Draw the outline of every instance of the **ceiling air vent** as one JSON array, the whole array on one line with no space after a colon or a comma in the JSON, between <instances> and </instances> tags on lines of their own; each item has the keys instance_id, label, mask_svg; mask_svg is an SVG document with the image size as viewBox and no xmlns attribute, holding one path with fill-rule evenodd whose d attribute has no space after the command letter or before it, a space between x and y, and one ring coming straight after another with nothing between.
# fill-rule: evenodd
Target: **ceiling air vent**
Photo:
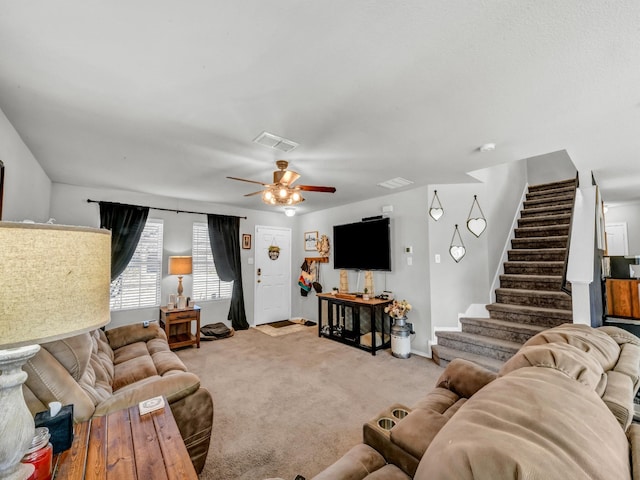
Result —
<instances>
[{"instance_id":1,"label":"ceiling air vent","mask_svg":"<svg viewBox=\"0 0 640 480\"><path fill-rule=\"evenodd\" d=\"M378 186L389 189L394 189L407 186L415 183L402 177L397 177L377 184Z\"/></svg>"},{"instance_id":2,"label":"ceiling air vent","mask_svg":"<svg viewBox=\"0 0 640 480\"><path fill-rule=\"evenodd\" d=\"M289 152L296 148L299 144L290 140L268 132L264 131L253 140L255 143L285 152Z\"/></svg>"}]
</instances>

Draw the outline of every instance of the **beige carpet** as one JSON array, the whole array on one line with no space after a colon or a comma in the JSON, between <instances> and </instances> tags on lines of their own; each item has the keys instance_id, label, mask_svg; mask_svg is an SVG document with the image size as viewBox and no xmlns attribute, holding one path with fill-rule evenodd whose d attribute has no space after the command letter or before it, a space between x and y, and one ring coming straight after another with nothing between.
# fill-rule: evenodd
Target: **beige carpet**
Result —
<instances>
[{"instance_id":1,"label":"beige carpet","mask_svg":"<svg viewBox=\"0 0 640 480\"><path fill-rule=\"evenodd\" d=\"M416 356L404 360L393 357L388 349L375 355L317 336L317 328L305 327L300 331L283 336L273 337L252 329L237 332L233 337L213 342L202 342L200 349L184 349L177 352L189 369L200 376L202 384L212 393L214 400L214 429L208 459L200 478L204 480L259 480L274 477L293 480L298 473L309 479L335 461L351 447L362 440L362 424L396 401L411 406L431 389L442 370L429 359Z\"/></svg>"}]
</instances>

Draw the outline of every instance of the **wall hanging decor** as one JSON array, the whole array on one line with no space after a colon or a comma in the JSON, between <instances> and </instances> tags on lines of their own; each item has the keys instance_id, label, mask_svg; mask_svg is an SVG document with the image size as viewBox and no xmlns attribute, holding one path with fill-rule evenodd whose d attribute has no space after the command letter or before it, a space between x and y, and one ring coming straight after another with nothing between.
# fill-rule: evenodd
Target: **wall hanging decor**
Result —
<instances>
[{"instance_id":1,"label":"wall hanging decor","mask_svg":"<svg viewBox=\"0 0 640 480\"><path fill-rule=\"evenodd\" d=\"M251 249L251 235L249 234L243 234L242 237L242 248L245 249Z\"/></svg>"},{"instance_id":2,"label":"wall hanging decor","mask_svg":"<svg viewBox=\"0 0 640 480\"><path fill-rule=\"evenodd\" d=\"M278 246L274 237L272 241L272 243L268 248L268 255L271 260L277 260L279 257L280 251L280 247Z\"/></svg>"},{"instance_id":3,"label":"wall hanging decor","mask_svg":"<svg viewBox=\"0 0 640 480\"><path fill-rule=\"evenodd\" d=\"M434 196L431 203L429 210L429 214L436 222L443 216L444 212L441 203L437 194L437 190L434 190Z\"/></svg>"},{"instance_id":4,"label":"wall hanging decor","mask_svg":"<svg viewBox=\"0 0 640 480\"><path fill-rule=\"evenodd\" d=\"M316 250L316 244L318 240L318 232L316 231L311 231L309 232L305 232L304 235L304 247L305 251L311 251Z\"/></svg>"},{"instance_id":5,"label":"wall hanging decor","mask_svg":"<svg viewBox=\"0 0 640 480\"><path fill-rule=\"evenodd\" d=\"M456 223L454 233L452 237L451 244L449 249L449 253L456 263L457 263L464 257L466 253L466 249L465 247L458 229L458 225ZM456 236L457 235L458 239L456 242Z\"/></svg>"},{"instance_id":6,"label":"wall hanging decor","mask_svg":"<svg viewBox=\"0 0 640 480\"><path fill-rule=\"evenodd\" d=\"M328 257L329 255L330 247L329 240L327 235L323 234L317 242L316 244L316 248L319 254L323 257Z\"/></svg>"},{"instance_id":7,"label":"wall hanging decor","mask_svg":"<svg viewBox=\"0 0 640 480\"><path fill-rule=\"evenodd\" d=\"M467 223L467 227L469 231L477 237L479 237L483 233L486 228L487 224L486 219L479 204L477 199L477 195L474 195L474 199L468 216ZM473 217L471 217L475 206L481 215Z\"/></svg>"}]
</instances>

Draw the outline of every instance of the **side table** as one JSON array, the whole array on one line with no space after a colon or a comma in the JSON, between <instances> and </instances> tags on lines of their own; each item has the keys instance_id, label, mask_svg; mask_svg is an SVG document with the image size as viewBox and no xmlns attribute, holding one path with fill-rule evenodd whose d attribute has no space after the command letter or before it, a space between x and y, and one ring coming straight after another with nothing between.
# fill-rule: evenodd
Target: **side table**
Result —
<instances>
[{"instance_id":1,"label":"side table","mask_svg":"<svg viewBox=\"0 0 640 480\"><path fill-rule=\"evenodd\" d=\"M168 339L168 345L172 349L196 344L196 348L200 348L200 307L196 305L192 308L176 309L169 310L166 306L160 307L160 326L164 329ZM191 322L196 322L196 335L193 334L191 328Z\"/></svg>"},{"instance_id":2,"label":"side table","mask_svg":"<svg viewBox=\"0 0 640 480\"><path fill-rule=\"evenodd\" d=\"M70 449L55 456L53 461L54 469L52 479L61 480L138 480L157 479L180 480L187 479L194 480L198 478L169 406L165 399L165 408L140 416L137 405L100 417L96 417L74 426L74 440Z\"/></svg>"}]
</instances>

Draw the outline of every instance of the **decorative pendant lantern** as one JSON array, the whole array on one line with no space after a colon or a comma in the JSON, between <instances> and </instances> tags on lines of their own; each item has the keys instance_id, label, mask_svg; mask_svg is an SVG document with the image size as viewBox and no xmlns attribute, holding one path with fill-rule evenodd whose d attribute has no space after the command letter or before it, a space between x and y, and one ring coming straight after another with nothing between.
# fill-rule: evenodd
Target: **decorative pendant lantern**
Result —
<instances>
[{"instance_id":1,"label":"decorative pendant lantern","mask_svg":"<svg viewBox=\"0 0 640 480\"><path fill-rule=\"evenodd\" d=\"M434 190L434 196L431 203L429 210L429 214L436 222L443 216L444 212L441 203L437 194L437 190Z\"/></svg>"},{"instance_id":2,"label":"decorative pendant lantern","mask_svg":"<svg viewBox=\"0 0 640 480\"><path fill-rule=\"evenodd\" d=\"M467 227L469 231L477 237L479 237L484 231L486 229L487 223L481 208L477 200L477 195L474 195L474 199L468 216L467 223ZM475 206L481 215L475 217L471 217Z\"/></svg>"},{"instance_id":3,"label":"decorative pendant lantern","mask_svg":"<svg viewBox=\"0 0 640 480\"><path fill-rule=\"evenodd\" d=\"M466 249L465 247L458 229L458 225L456 223L454 233L452 237L451 244L449 249L449 253L457 264L466 254ZM457 240L455 239L457 234Z\"/></svg>"}]
</instances>

